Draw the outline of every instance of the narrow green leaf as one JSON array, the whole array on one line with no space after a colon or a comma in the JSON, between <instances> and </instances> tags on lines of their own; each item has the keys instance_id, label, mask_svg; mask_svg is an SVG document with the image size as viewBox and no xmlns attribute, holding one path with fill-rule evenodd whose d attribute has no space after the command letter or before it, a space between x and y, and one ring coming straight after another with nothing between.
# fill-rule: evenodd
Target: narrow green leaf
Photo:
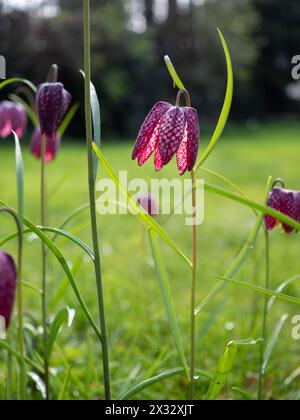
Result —
<instances>
[{"instance_id":1,"label":"narrow green leaf","mask_svg":"<svg viewBox=\"0 0 300 420\"><path fill-rule=\"evenodd\" d=\"M224 386L227 380L228 376L232 370L234 361L235 361L237 355L238 345L236 341L230 341L226 346L223 352L218 361L215 373L212 379L206 396L206 400L214 400L218 397Z\"/></svg>"},{"instance_id":2,"label":"narrow green leaf","mask_svg":"<svg viewBox=\"0 0 300 420\"><path fill-rule=\"evenodd\" d=\"M67 370L67 372L61 389L58 398L58 400L61 401L65 399L65 396L68 386L71 374L72 367L70 365Z\"/></svg>"},{"instance_id":3,"label":"narrow green leaf","mask_svg":"<svg viewBox=\"0 0 300 420\"><path fill-rule=\"evenodd\" d=\"M19 83L27 85L33 92L34 93L36 93L37 89L35 85L31 82L28 80L21 78L10 78L12 79L7 79L1 83L0 84L0 90L7 86L11 84L18 83L19 85Z\"/></svg>"},{"instance_id":4,"label":"narrow green leaf","mask_svg":"<svg viewBox=\"0 0 300 420\"><path fill-rule=\"evenodd\" d=\"M94 260L94 256L93 252L85 243L75 236L68 232L59 229L48 227L36 227L42 232L47 232L54 233L55 237L60 236L64 237L79 246L91 259L92 260ZM9 235L1 240L0 241L0 247L17 237L17 233L16 232L14 233ZM31 228L27 229L25 229L23 233L26 235L32 232ZM52 242L54 242L53 240L52 238Z\"/></svg>"},{"instance_id":5,"label":"narrow green leaf","mask_svg":"<svg viewBox=\"0 0 300 420\"><path fill-rule=\"evenodd\" d=\"M232 283L241 287L261 293L265 295L273 296L281 300L293 303L300 305L300 299L298 298L287 295L280 293L267 289L248 283L237 280L224 277L217 277L217 278L226 282Z\"/></svg>"},{"instance_id":6,"label":"narrow green leaf","mask_svg":"<svg viewBox=\"0 0 300 420\"><path fill-rule=\"evenodd\" d=\"M63 325L63 324L67 323L68 327L70 328L73 322L73 321L75 314L75 310L65 306L58 312L51 324L50 333L49 335L46 356L47 360L50 361L53 348L54 344L59 333Z\"/></svg>"},{"instance_id":7,"label":"narrow green leaf","mask_svg":"<svg viewBox=\"0 0 300 420\"><path fill-rule=\"evenodd\" d=\"M226 60L227 70L227 85L225 98L222 110L215 130L213 134L212 139L195 166L196 170L204 163L211 153L215 147L222 134L227 122L231 107L233 95L233 72L231 59L229 50L222 32L218 28L218 32L224 51Z\"/></svg>"},{"instance_id":8,"label":"narrow green leaf","mask_svg":"<svg viewBox=\"0 0 300 420\"><path fill-rule=\"evenodd\" d=\"M181 375L185 373L185 369L182 367L178 367L180 368L174 368L166 371L158 375L141 382L141 383L137 385L121 397L120 400L128 400L143 390L154 384L162 381L171 377ZM197 369L196 371L197 375L210 379L211 375L207 372L203 371Z\"/></svg>"},{"instance_id":9,"label":"narrow green leaf","mask_svg":"<svg viewBox=\"0 0 300 420\"><path fill-rule=\"evenodd\" d=\"M67 113L62 122L58 130L58 134L61 138L63 136L66 130L74 117L76 113L80 107L80 105L77 101L77 103L74 103Z\"/></svg>"},{"instance_id":10,"label":"narrow green leaf","mask_svg":"<svg viewBox=\"0 0 300 420\"><path fill-rule=\"evenodd\" d=\"M160 290L165 308L167 315L169 326L172 333L175 345L179 356L188 378L189 376L189 370L182 343L182 341L172 297L170 286L162 255L157 238L156 234L149 228L149 238L153 256L155 263L155 267Z\"/></svg>"},{"instance_id":11,"label":"narrow green leaf","mask_svg":"<svg viewBox=\"0 0 300 420\"><path fill-rule=\"evenodd\" d=\"M243 197L238 196L230 192L218 187L208 183L205 183L205 190L207 191L240 203L252 209L256 209L257 210L273 217L277 219L281 222L290 226L296 230L300 230L300 224L293 219L278 211L272 209L264 205Z\"/></svg>"},{"instance_id":12,"label":"narrow green leaf","mask_svg":"<svg viewBox=\"0 0 300 420\"><path fill-rule=\"evenodd\" d=\"M19 220L21 224L21 228L23 226L24 204L24 191L23 170L23 162L21 149L19 139L16 133L14 131L13 133L15 141L15 154L16 164L17 182L18 204L18 214Z\"/></svg>"},{"instance_id":13,"label":"narrow green leaf","mask_svg":"<svg viewBox=\"0 0 300 420\"><path fill-rule=\"evenodd\" d=\"M232 181L228 179L228 178L217 172L209 169L207 168L201 167L200 170L219 179L228 185L234 190L241 196L247 199L249 199L248 195L236 184ZM257 216L257 213L255 209L253 209L255 215Z\"/></svg>"},{"instance_id":14,"label":"narrow green leaf","mask_svg":"<svg viewBox=\"0 0 300 420\"><path fill-rule=\"evenodd\" d=\"M242 389L237 387L233 387L232 390L233 391L241 396L243 400L252 400L252 398L250 394L246 391Z\"/></svg>"},{"instance_id":15,"label":"narrow green leaf","mask_svg":"<svg viewBox=\"0 0 300 420\"><path fill-rule=\"evenodd\" d=\"M174 85L178 87L178 89L182 90L186 90L183 83L182 82L171 60L168 55L165 55L164 59L165 63L173 81Z\"/></svg>"},{"instance_id":16,"label":"narrow green leaf","mask_svg":"<svg viewBox=\"0 0 300 420\"><path fill-rule=\"evenodd\" d=\"M270 358L275 346L280 333L285 323L288 318L288 314L283 314L285 315L282 315L275 328L272 335L269 340L266 347L264 355L262 367L262 371L263 375L265 374L267 366L270 360Z\"/></svg>"},{"instance_id":17,"label":"narrow green leaf","mask_svg":"<svg viewBox=\"0 0 300 420\"><path fill-rule=\"evenodd\" d=\"M300 274L297 275L287 280L281 284L280 285L276 290L278 293L283 291L289 286L293 283L299 280L300 280ZM268 311L270 311L276 299L275 297L271 297L268 303Z\"/></svg>"},{"instance_id":18,"label":"narrow green leaf","mask_svg":"<svg viewBox=\"0 0 300 420\"><path fill-rule=\"evenodd\" d=\"M4 349L6 351L18 361L16 362L20 362L21 360L21 355L16 351L4 340L0 340L0 350L1 348ZM38 371L43 373L43 367L42 367L27 357L25 357L25 360L27 364Z\"/></svg>"},{"instance_id":19,"label":"narrow green leaf","mask_svg":"<svg viewBox=\"0 0 300 420\"><path fill-rule=\"evenodd\" d=\"M91 81L90 87L91 101L92 116L93 124L93 136L94 136L93 140L99 149L101 148L101 117L100 106L97 94L95 87ZM99 162L97 157L94 153L93 167L94 173L94 180L96 180L97 176ZM85 73L81 70L80 72L85 79Z\"/></svg>"},{"instance_id":20,"label":"narrow green leaf","mask_svg":"<svg viewBox=\"0 0 300 420\"><path fill-rule=\"evenodd\" d=\"M115 174L112 169L95 143L93 143L94 150L100 161L107 173L114 182L124 197L128 202L130 206L137 215L143 222L160 236L170 247L172 249L192 268L192 264L190 260L183 252L171 239L168 235L161 227L139 204L136 200L124 187L120 182L119 178Z\"/></svg>"}]
</instances>

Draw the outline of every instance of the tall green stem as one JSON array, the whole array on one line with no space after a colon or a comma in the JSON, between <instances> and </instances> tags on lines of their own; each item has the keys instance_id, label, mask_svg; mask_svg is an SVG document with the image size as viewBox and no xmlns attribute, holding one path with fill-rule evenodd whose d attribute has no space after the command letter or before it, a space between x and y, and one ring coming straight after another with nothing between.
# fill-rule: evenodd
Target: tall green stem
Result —
<instances>
[{"instance_id":1,"label":"tall green stem","mask_svg":"<svg viewBox=\"0 0 300 420\"><path fill-rule=\"evenodd\" d=\"M42 317L43 331L44 353L44 368L46 395L46 400L50 400L49 379L49 363L47 355L48 340L47 325L47 292L46 269L46 263L47 249L43 241L42 243ZM45 164L46 144L46 140L45 135L42 135L41 144L41 181L40 204L40 211L41 213L40 218L41 222L41 226L46 226L46 183Z\"/></svg>"},{"instance_id":2,"label":"tall green stem","mask_svg":"<svg viewBox=\"0 0 300 420\"><path fill-rule=\"evenodd\" d=\"M260 359L259 383L258 390L258 400L262 400L264 392L263 391L263 384L265 372L264 371L264 354L266 346L267 332L267 325L268 303L268 298L266 295L264 303L263 315L262 330L262 339ZM265 280L265 288L269 290L270 282L269 280L270 276L270 262L269 239L269 234L266 228L265 231L265 259L266 259L265 263L266 267Z\"/></svg>"},{"instance_id":3,"label":"tall green stem","mask_svg":"<svg viewBox=\"0 0 300 420\"><path fill-rule=\"evenodd\" d=\"M99 244L97 226L96 210L95 191L95 183L93 167L93 150L92 145L93 133L92 126L91 103L90 84L91 86L91 65L90 42L90 0L84 0L84 59L85 81L85 108L86 130L87 155L88 159L88 181L89 189L90 211L90 215L93 243L93 247L95 259L94 263L98 297L100 323L100 327L103 340L102 343L104 382L105 392L105 399L111 400L110 381L109 358L105 313L103 290L101 271L101 264L99 248Z\"/></svg>"},{"instance_id":4,"label":"tall green stem","mask_svg":"<svg viewBox=\"0 0 300 420\"><path fill-rule=\"evenodd\" d=\"M26 377L25 354L24 334L23 311L23 297L22 266L23 244L23 232L21 222L13 210L5 208L0 209L0 213L8 213L14 220L16 224L18 233L18 267L17 271L18 277L18 341L20 357L19 368L19 376L20 394L21 400L26 400Z\"/></svg>"},{"instance_id":5,"label":"tall green stem","mask_svg":"<svg viewBox=\"0 0 300 420\"><path fill-rule=\"evenodd\" d=\"M193 169L191 173L192 185L192 203L194 214L193 216L194 218L192 229L192 276L191 299L191 344L190 378L190 398L192 401L195 397L195 374L196 368L195 364L196 344L195 330L196 324L195 310L196 308L196 288L197 266L197 235L196 212L196 175Z\"/></svg>"}]
</instances>

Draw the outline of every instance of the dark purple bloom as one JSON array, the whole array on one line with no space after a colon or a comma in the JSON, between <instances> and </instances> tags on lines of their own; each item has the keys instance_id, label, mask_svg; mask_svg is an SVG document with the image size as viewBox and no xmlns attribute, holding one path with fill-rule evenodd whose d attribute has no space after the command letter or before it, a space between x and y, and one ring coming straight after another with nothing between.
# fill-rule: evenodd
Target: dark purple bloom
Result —
<instances>
[{"instance_id":1,"label":"dark purple bloom","mask_svg":"<svg viewBox=\"0 0 300 420\"><path fill-rule=\"evenodd\" d=\"M56 157L60 144L60 138L56 136L53 140L47 136L46 141L45 162L49 162L54 160ZM38 129L35 129L32 135L31 141L30 148L31 153L38 159L41 159L41 148L42 136L41 131L38 127Z\"/></svg>"},{"instance_id":2,"label":"dark purple bloom","mask_svg":"<svg viewBox=\"0 0 300 420\"><path fill-rule=\"evenodd\" d=\"M41 133L50 139L55 140L58 129L71 103L71 94L65 90L63 84L59 83L45 83L40 85L36 96L36 106L41 128Z\"/></svg>"},{"instance_id":3,"label":"dark purple bloom","mask_svg":"<svg viewBox=\"0 0 300 420\"><path fill-rule=\"evenodd\" d=\"M17 279L16 268L13 260L11 256L0 250L0 315L5 321L5 325L8 329L13 309L15 299Z\"/></svg>"},{"instance_id":4,"label":"dark purple bloom","mask_svg":"<svg viewBox=\"0 0 300 420\"><path fill-rule=\"evenodd\" d=\"M177 159L177 165L181 176L187 170L191 171L195 165L198 152L199 142L199 124L197 111L194 108L174 106L165 102L158 102L152 109L148 115L141 128L132 153L132 160L138 159L139 165L143 165L155 151L155 169L159 170L170 162L176 153Z\"/></svg>"},{"instance_id":5,"label":"dark purple bloom","mask_svg":"<svg viewBox=\"0 0 300 420\"><path fill-rule=\"evenodd\" d=\"M144 193L146 194L141 194L140 196L136 197L137 201L146 211L150 216L154 216L159 214L159 209L156 201L152 195L148 194Z\"/></svg>"},{"instance_id":6,"label":"dark purple bloom","mask_svg":"<svg viewBox=\"0 0 300 420\"><path fill-rule=\"evenodd\" d=\"M296 191L288 190L284 188L274 187L269 194L268 205L270 208L278 211L288 216L298 222L300 221L300 192ZM274 229L278 225L280 225L285 233L290 233L294 232L294 228L280 222L276 219L269 215L265 215L264 219L266 228L270 231Z\"/></svg>"},{"instance_id":7,"label":"dark purple bloom","mask_svg":"<svg viewBox=\"0 0 300 420\"><path fill-rule=\"evenodd\" d=\"M20 139L26 133L27 122L27 116L25 111L22 105L9 101L2 101L0 104L0 137L5 138L9 136L14 130Z\"/></svg>"}]
</instances>

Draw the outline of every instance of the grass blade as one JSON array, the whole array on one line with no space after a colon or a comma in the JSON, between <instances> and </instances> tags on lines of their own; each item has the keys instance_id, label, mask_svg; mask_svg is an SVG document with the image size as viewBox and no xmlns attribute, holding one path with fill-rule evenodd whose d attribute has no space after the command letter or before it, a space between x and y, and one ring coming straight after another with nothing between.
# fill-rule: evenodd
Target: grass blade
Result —
<instances>
[{"instance_id":1,"label":"grass blade","mask_svg":"<svg viewBox=\"0 0 300 420\"><path fill-rule=\"evenodd\" d=\"M188 377L189 377L189 370L183 347L179 328L176 316L176 312L174 306L172 298L170 286L167 273L164 264L156 234L149 228L149 238L153 256L155 263L156 272L159 285L162 297L167 315L169 326L171 330L177 351L180 358L183 366Z\"/></svg>"},{"instance_id":2,"label":"grass blade","mask_svg":"<svg viewBox=\"0 0 300 420\"><path fill-rule=\"evenodd\" d=\"M48 341L46 356L48 361L50 361L53 348L54 344L59 333L64 323L67 323L68 327L70 328L73 322L73 321L75 314L75 310L66 306L60 310L57 314L52 322L49 336Z\"/></svg>"},{"instance_id":3,"label":"grass blade","mask_svg":"<svg viewBox=\"0 0 300 420\"><path fill-rule=\"evenodd\" d=\"M82 241L71 233L59 229L48 227L36 227L42 232L47 232L54 233L55 237L60 236L64 237L77 245L90 257L93 262L94 260L94 255L92 250ZM0 241L0 247L17 237L17 233L14 233L9 235L1 240ZM23 233L28 234L32 232L31 228L27 229L25 229ZM54 242L53 238L51 242Z\"/></svg>"},{"instance_id":4,"label":"grass blade","mask_svg":"<svg viewBox=\"0 0 300 420\"><path fill-rule=\"evenodd\" d=\"M115 174L112 169L95 143L94 142L93 146L97 156L109 176L114 182L124 197L136 213L139 218L144 222L163 239L165 243L166 243L192 268L192 264L190 260L176 244L172 240L168 235L161 227L138 203L132 196L123 186L118 178Z\"/></svg>"},{"instance_id":5,"label":"grass blade","mask_svg":"<svg viewBox=\"0 0 300 420\"><path fill-rule=\"evenodd\" d=\"M227 122L231 107L233 95L233 74L232 63L229 50L222 32L218 28L218 32L224 51L226 60L227 70L227 85L225 98L223 106L217 125L210 142L197 163L195 169L197 170L204 163L211 153L215 147L218 141L222 134Z\"/></svg>"},{"instance_id":6,"label":"grass blade","mask_svg":"<svg viewBox=\"0 0 300 420\"><path fill-rule=\"evenodd\" d=\"M65 395L68 387L69 381L70 380L72 367L70 365L67 370L67 371L62 387L58 397L58 400L61 401L65 399Z\"/></svg>"},{"instance_id":7,"label":"grass blade","mask_svg":"<svg viewBox=\"0 0 300 420\"><path fill-rule=\"evenodd\" d=\"M230 341L226 346L218 361L215 373L212 379L206 396L206 400L215 400L218 396L223 388L229 375L232 370L234 361L235 361L237 355L238 345L236 341Z\"/></svg>"},{"instance_id":8,"label":"grass blade","mask_svg":"<svg viewBox=\"0 0 300 420\"><path fill-rule=\"evenodd\" d=\"M101 148L101 117L100 106L97 94L95 87L91 81L90 85L91 107L92 112L93 130L93 140L99 149ZM95 153L94 156L93 164L94 176L94 180L96 180L97 176L99 161ZM80 72L85 79L85 73L81 70Z\"/></svg>"},{"instance_id":9,"label":"grass blade","mask_svg":"<svg viewBox=\"0 0 300 420\"><path fill-rule=\"evenodd\" d=\"M178 89L186 91L184 90L186 90L173 64L171 60L167 54L164 58L165 63L173 81L174 85L178 87Z\"/></svg>"},{"instance_id":10,"label":"grass blade","mask_svg":"<svg viewBox=\"0 0 300 420\"><path fill-rule=\"evenodd\" d=\"M242 287L251 290L267 295L272 296L281 300L300 305L300 299L295 297L276 292L271 290L267 289L248 283L237 280L224 277L216 277L219 279Z\"/></svg>"},{"instance_id":11,"label":"grass blade","mask_svg":"<svg viewBox=\"0 0 300 420\"><path fill-rule=\"evenodd\" d=\"M162 381L171 377L181 375L185 373L185 369L182 367L178 367L180 368L174 368L166 371L158 375L141 382L141 383L137 385L121 397L120 400L128 400L143 390L154 384ZM211 375L207 372L197 370L197 375L210 379Z\"/></svg>"},{"instance_id":12,"label":"grass blade","mask_svg":"<svg viewBox=\"0 0 300 420\"><path fill-rule=\"evenodd\" d=\"M24 84L28 86L33 92L34 93L36 93L37 89L35 85L31 82L28 80L21 78L9 78L11 79L7 79L1 83L0 84L0 90L1 90L5 87L11 84L18 83Z\"/></svg>"}]
</instances>

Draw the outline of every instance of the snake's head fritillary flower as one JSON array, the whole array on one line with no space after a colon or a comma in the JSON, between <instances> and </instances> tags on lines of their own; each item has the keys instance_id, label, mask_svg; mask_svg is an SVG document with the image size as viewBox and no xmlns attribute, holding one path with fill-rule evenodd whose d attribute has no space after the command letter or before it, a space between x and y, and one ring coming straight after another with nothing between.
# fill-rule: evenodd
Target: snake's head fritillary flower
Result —
<instances>
[{"instance_id":1,"label":"snake's head fritillary flower","mask_svg":"<svg viewBox=\"0 0 300 420\"><path fill-rule=\"evenodd\" d=\"M36 106L41 128L41 133L52 140L56 139L58 129L71 103L71 94L65 90L62 83L44 83L39 86L36 98Z\"/></svg>"},{"instance_id":2,"label":"snake's head fritillary flower","mask_svg":"<svg viewBox=\"0 0 300 420\"><path fill-rule=\"evenodd\" d=\"M17 276L15 264L11 256L4 252L0 250L0 315L5 321L5 325L7 329L11 319L15 298L16 292Z\"/></svg>"},{"instance_id":3,"label":"snake's head fritillary flower","mask_svg":"<svg viewBox=\"0 0 300 420\"><path fill-rule=\"evenodd\" d=\"M270 208L278 211L288 216L298 222L300 221L300 192L296 191L289 190L280 187L274 186L269 194L268 205ZM290 233L294 232L294 228L280 222L275 218L265 214L264 218L266 229L270 231L274 229L278 225L282 228L285 233Z\"/></svg>"},{"instance_id":4,"label":"snake's head fritillary flower","mask_svg":"<svg viewBox=\"0 0 300 420\"><path fill-rule=\"evenodd\" d=\"M27 116L24 107L20 104L9 101L2 101L0 104L0 137L5 138L9 136L13 130L17 134L19 138L23 137L26 131L27 123Z\"/></svg>"},{"instance_id":5,"label":"snake's head fritillary flower","mask_svg":"<svg viewBox=\"0 0 300 420\"><path fill-rule=\"evenodd\" d=\"M47 136L46 141L45 162L50 162L54 160L55 159L59 149L60 143L60 138L56 136L53 140ZM35 129L32 135L30 146L30 151L36 158L40 160L41 158L42 133L40 128L36 129Z\"/></svg>"},{"instance_id":6,"label":"snake's head fritillary flower","mask_svg":"<svg viewBox=\"0 0 300 420\"><path fill-rule=\"evenodd\" d=\"M159 208L157 202L154 197L150 194L143 193L145 194L140 194L140 195L136 197L137 201L150 216L157 216L159 213Z\"/></svg>"},{"instance_id":7,"label":"snake's head fritillary flower","mask_svg":"<svg viewBox=\"0 0 300 420\"><path fill-rule=\"evenodd\" d=\"M198 152L199 142L199 124L197 111L194 108L174 106L165 102L158 102L152 109L148 115L141 128L136 141L132 155L133 160L137 159L140 166L146 162L154 152L155 156L154 160L155 164L155 169L159 170L169 163L175 154L177 158L177 164L180 175L183 175L187 170L191 171L195 165Z\"/></svg>"}]
</instances>

